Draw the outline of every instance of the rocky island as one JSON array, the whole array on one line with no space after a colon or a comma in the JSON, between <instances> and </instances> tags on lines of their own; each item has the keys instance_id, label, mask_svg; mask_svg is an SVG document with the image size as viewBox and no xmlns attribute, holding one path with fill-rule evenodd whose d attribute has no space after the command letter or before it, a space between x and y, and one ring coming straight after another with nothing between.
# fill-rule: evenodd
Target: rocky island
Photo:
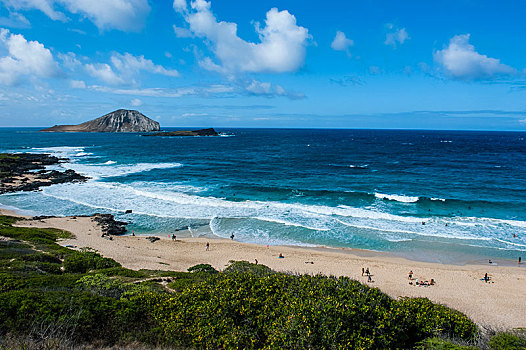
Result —
<instances>
[{"instance_id":1,"label":"rocky island","mask_svg":"<svg viewBox=\"0 0 526 350\"><path fill-rule=\"evenodd\" d=\"M219 136L219 134L212 128L206 128L208 129L193 130L193 131L189 130L185 130L168 132L162 132L146 135L143 136Z\"/></svg>"},{"instance_id":2,"label":"rocky island","mask_svg":"<svg viewBox=\"0 0 526 350\"><path fill-rule=\"evenodd\" d=\"M136 110L130 110L120 109L103 116L77 125L58 125L42 130L44 132L126 132L154 132L160 130L160 124Z\"/></svg>"},{"instance_id":3,"label":"rocky island","mask_svg":"<svg viewBox=\"0 0 526 350\"><path fill-rule=\"evenodd\" d=\"M66 170L63 172L56 170L47 170L46 166L57 164L66 160L45 154L36 154L26 153L22 154L0 153L0 194L11 192L37 190L43 186L49 186L55 184L71 182L85 182L88 178L79 174L72 170Z\"/></svg>"}]
</instances>

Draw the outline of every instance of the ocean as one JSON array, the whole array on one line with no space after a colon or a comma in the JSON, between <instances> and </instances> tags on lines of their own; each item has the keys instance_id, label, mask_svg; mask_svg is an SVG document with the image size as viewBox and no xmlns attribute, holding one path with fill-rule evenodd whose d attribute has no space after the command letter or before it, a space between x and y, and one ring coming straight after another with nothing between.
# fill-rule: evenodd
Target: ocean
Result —
<instances>
[{"instance_id":1,"label":"ocean","mask_svg":"<svg viewBox=\"0 0 526 350\"><path fill-rule=\"evenodd\" d=\"M485 262L489 259L506 264L526 256L526 132L501 132L291 129L218 129L222 137L144 137L139 134L69 133L40 133L36 128L0 128L0 151L50 153L71 160L57 167L74 170L92 178L87 183L54 185L37 192L24 192L0 195L0 205L34 215L76 215L106 212L114 214L119 219L130 222L128 229L138 234L166 234L188 229L193 236L206 235L227 238L233 233L236 240L258 244L345 247L382 251L418 260L448 263ZM134 213L124 214L130 208Z\"/></svg>"}]
</instances>

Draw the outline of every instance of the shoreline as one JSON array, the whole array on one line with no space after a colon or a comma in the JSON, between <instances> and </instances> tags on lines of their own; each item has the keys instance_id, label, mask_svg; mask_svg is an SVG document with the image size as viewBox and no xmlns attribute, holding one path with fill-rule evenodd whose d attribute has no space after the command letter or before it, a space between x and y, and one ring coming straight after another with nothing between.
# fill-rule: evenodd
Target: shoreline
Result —
<instances>
[{"instance_id":1,"label":"shoreline","mask_svg":"<svg viewBox=\"0 0 526 350\"><path fill-rule=\"evenodd\" d=\"M186 271L189 267L199 264L209 264L220 270L224 269L230 260L245 260L255 264L255 259L276 271L303 274L319 274L350 277L372 287L377 287L392 297L425 297L463 312L480 325L500 329L526 327L524 316L526 312L526 267L484 265L456 265L413 261L386 253L344 248L285 246L266 246L239 242L234 240L219 238L178 238L175 242L168 238L168 234L157 235L160 239L152 244L145 235L112 236L112 240L101 238L101 227L89 217L59 217L47 219L20 221L16 226L41 227L54 227L72 232L75 237L58 243L76 249L87 247L97 250L103 256L113 258L127 268L161 270ZM408 271L413 271L418 281L435 279L436 284L432 286L416 286L416 279L408 280ZM368 278L361 275L361 268L370 268L373 282L368 282ZM0 208L0 214L18 216L16 212ZM491 276L490 284L480 280L486 272ZM210 251L205 250L206 242L210 242ZM285 258L278 258L281 253Z\"/></svg>"}]
</instances>

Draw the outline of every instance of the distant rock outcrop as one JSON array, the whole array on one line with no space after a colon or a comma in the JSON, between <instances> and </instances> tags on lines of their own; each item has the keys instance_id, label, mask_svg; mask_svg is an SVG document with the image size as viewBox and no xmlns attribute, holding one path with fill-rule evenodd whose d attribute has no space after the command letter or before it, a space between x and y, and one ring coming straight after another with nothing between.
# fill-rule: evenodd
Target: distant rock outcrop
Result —
<instances>
[{"instance_id":1,"label":"distant rock outcrop","mask_svg":"<svg viewBox=\"0 0 526 350\"><path fill-rule=\"evenodd\" d=\"M218 136L219 134L212 128L206 128L208 129L192 130L194 131L186 130L181 131L165 132L161 132L143 136Z\"/></svg>"},{"instance_id":2,"label":"distant rock outcrop","mask_svg":"<svg viewBox=\"0 0 526 350\"><path fill-rule=\"evenodd\" d=\"M45 129L40 131L49 132L150 132L159 131L160 127L159 123L147 117L141 113L135 110L129 110L119 109L96 119L76 125L56 125L50 128Z\"/></svg>"}]
</instances>

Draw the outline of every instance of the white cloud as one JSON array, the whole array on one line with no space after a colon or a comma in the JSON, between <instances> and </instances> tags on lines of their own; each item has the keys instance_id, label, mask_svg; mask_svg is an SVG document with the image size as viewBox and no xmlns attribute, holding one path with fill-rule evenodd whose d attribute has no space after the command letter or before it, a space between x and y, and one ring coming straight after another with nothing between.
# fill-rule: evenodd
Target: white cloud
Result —
<instances>
[{"instance_id":1,"label":"white cloud","mask_svg":"<svg viewBox=\"0 0 526 350\"><path fill-rule=\"evenodd\" d=\"M269 82L263 82L256 80L251 80L249 81L244 81L240 82L241 90L250 95L255 95L269 97L286 97L292 99L301 99L305 97L304 93L299 93L288 91L280 85L276 85Z\"/></svg>"},{"instance_id":2,"label":"white cloud","mask_svg":"<svg viewBox=\"0 0 526 350\"><path fill-rule=\"evenodd\" d=\"M27 41L21 34L12 34L8 29L0 29L0 45L6 49L8 54L0 58L0 83L6 85L13 85L19 82L24 76L31 77L53 77L59 75L60 70L49 49L45 48L44 45L36 41Z\"/></svg>"},{"instance_id":3,"label":"white cloud","mask_svg":"<svg viewBox=\"0 0 526 350\"><path fill-rule=\"evenodd\" d=\"M130 101L131 106L136 107L141 106L143 102L142 101L142 100L135 98Z\"/></svg>"},{"instance_id":4,"label":"white cloud","mask_svg":"<svg viewBox=\"0 0 526 350\"><path fill-rule=\"evenodd\" d=\"M41 11L45 14L51 19L55 20L66 21L66 16L62 13L55 10L54 7L56 0L0 0L6 6L13 9L20 10L27 10L36 9Z\"/></svg>"},{"instance_id":5,"label":"white cloud","mask_svg":"<svg viewBox=\"0 0 526 350\"><path fill-rule=\"evenodd\" d=\"M434 59L443 69L446 74L455 79L466 80L490 79L498 76L516 74L516 69L501 63L499 59L491 58L485 55L480 54L475 50L474 46L469 43L470 33L463 35L457 35L450 39L449 45L445 48L434 53Z\"/></svg>"},{"instance_id":6,"label":"white cloud","mask_svg":"<svg viewBox=\"0 0 526 350\"><path fill-rule=\"evenodd\" d=\"M89 63L84 65L87 72L92 76L102 81L111 85L132 85L136 84L135 78L140 72L144 71L155 74L163 75L171 77L175 77L179 76L178 71L173 69L167 69L160 65L155 65L152 60L147 59L143 56L134 56L128 53L123 54L115 53L111 56L110 61L111 65L106 63Z\"/></svg>"},{"instance_id":7,"label":"white cloud","mask_svg":"<svg viewBox=\"0 0 526 350\"><path fill-rule=\"evenodd\" d=\"M146 18L150 11L150 7L147 0L57 0L64 4L71 12L83 15L93 21L99 29L110 29L112 28L126 31L130 30L135 31L142 28Z\"/></svg>"},{"instance_id":8,"label":"white cloud","mask_svg":"<svg viewBox=\"0 0 526 350\"><path fill-rule=\"evenodd\" d=\"M21 14L17 13L14 13L10 12L8 17L1 17L0 20L0 26L2 26L14 28L29 28L32 26L31 25L28 19Z\"/></svg>"},{"instance_id":9,"label":"white cloud","mask_svg":"<svg viewBox=\"0 0 526 350\"><path fill-rule=\"evenodd\" d=\"M142 28L146 18L150 11L150 7L147 0L0 0L3 3L8 7L17 10L29 10L36 9L41 11L54 20L66 21L67 18L65 14L55 9L57 5L61 6L67 11L89 18L100 30L109 29L116 29L126 31L136 31Z\"/></svg>"},{"instance_id":10,"label":"white cloud","mask_svg":"<svg viewBox=\"0 0 526 350\"><path fill-rule=\"evenodd\" d=\"M70 85L72 88L85 89L86 87L86 85L84 81L80 80L72 80L70 81Z\"/></svg>"},{"instance_id":11,"label":"white cloud","mask_svg":"<svg viewBox=\"0 0 526 350\"><path fill-rule=\"evenodd\" d=\"M188 96L211 97L241 95L259 96L270 97L285 97L291 99L300 99L305 98L304 94L286 90L281 86L255 80L237 80L227 84L214 84L206 86L194 86L182 87L174 89L156 88L114 88L106 86L92 85L87 88L100 92L121 95L152 97L177 98Z\"/></svg>"},{"instance_id":12,"label":"white cloud","mask_svg":"<svg viewBox=\"0 0 526 350\"><path fill-rule=\"evenodd\" d=\"M194 36L192 32L192 31L186 28L178 27L175 25L173 25L174 32L177 37L180 38L190 38Z\"/></svg>"},{"instance_id":13,"label":"white cloud","mask_svg":"<svg viewBox=\"0 0 526 350\"><path fill-rule=\"evenodd\" d=\"M339 51L345 51L349 54L349 48L354 45L354 41L346 37L345 33L341 32L342 31L337 31L334 39L331 44L332 49Z\"/></svg>"},{"instance_id":14,"label":"white cloud","mask_svg":"<svg viewBox=\"0 0 526 350\"><path fill-rule=\"evenodd\" d=\"M173 3L173 8L178 12L183 12L187 10L187 4L186 0L174 0Z\"/></svg>"},{"instance_id":15,"label":"white cloud","mask_svg":"<svg viewBox=\"0 0 526 350\"><path fill-rule=\"evenodd\" d=\"M116 53L111 56L112 65L119 71L125 75L131 75L139 72L140 71L146 71L152 73L173 77L179 76L179 72L174 69L167 69L160 65L155 65L152 60L147 59L143 56L134 56L128 53L126 53L123 55Z\"/></svg>"},{"instance_id":16,"label":"white cloud","mask_svg":"<svg viewBox=\"0 0 526 350\"><path fill-rule=\"evenodd\" d=\"M388 45L396 48L397 44L404 44L405 41L409 39L409 36L405 28L400 28L402 29L396 29L394 32L390 32L386 34L386 39L384 42L385 45ZM390 29L394 28L392 24L389 24L386 26Z\"/></svg>"},{"instance_id":17,"label":"white cloud","mask_svg":"<svg viewBox=\"0 0 526 350\"><path fill-rule=\"evenodd\" d=\"M125 80L118 75L114 72L111 66L105 63L99 63L95 64L86 64L85 67L86 71L92 76L108 84L113 85L120 85L125 83Z\"/></svg>"},{"instance_id":18,"label":"white cloud","mask_svg":"<svg viewBox=\"0 0 526 350\"><path fill-rule=\"evenodd\" d=\"M306 46L310 37L307 29L296 24L296 18L287 11L279 11L274 7L266 13L265 26L261 27L259 23L255 23L255 29L260 39L259 43L248 42L237 36L237 23L218 21L210 9L211 3L204 0L191 1L191 7L187 9L186 2L180 1L174 1L174 8L181 13L189 26L189 30L196 36L206 39L210 45L219 63L205 65L213 68L220 66L223 71L232 72L268 72L279 73L297 71L304 63L306 52ZM210 59L209 63L213 63Z\"/></svg>"}]
</instances>

